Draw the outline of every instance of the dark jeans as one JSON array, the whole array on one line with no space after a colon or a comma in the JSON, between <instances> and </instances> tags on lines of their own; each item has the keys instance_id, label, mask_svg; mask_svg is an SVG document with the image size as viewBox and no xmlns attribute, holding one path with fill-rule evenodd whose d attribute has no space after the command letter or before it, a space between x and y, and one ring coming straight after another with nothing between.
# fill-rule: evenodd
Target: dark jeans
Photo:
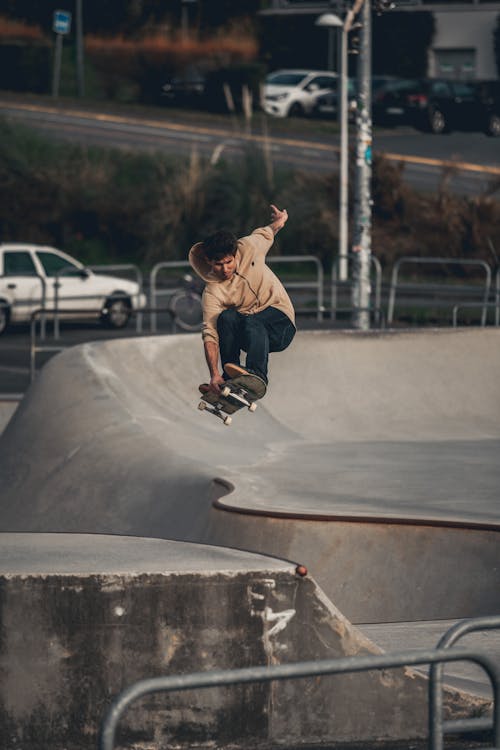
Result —
<instances>
[{"instance_id":1,"label":"dark jeans","mask_svg":"<svg viewBox=\"0 0 500 750\"><path fill-rule=\"evenodd\" d=\"M240 364L240 355L242 350L247 353L245 368L262 378L267 382L268 358L270 352L278 352L287 348L295 336L296 330L289 318L281 311L272 306L258 313L249 315L243 315L233 308L227 309L218 316L217 324L221 362L223 367L227 363Z\"/></svg>"}]
</instances>

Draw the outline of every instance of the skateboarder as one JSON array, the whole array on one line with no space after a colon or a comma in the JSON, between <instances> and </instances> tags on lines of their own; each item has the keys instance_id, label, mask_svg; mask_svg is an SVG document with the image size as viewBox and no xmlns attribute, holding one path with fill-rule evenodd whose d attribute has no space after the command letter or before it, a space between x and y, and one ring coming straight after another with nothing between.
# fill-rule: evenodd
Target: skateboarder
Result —
<instances>
[{"instance_id":1,"label":"skateboarder","mask_svg":"<svg viewBox=\"0 0 500 750\"><path fill-rule=\"evenodd\" d=\"M210 385L216 392L229 376L224 370L225 365L232 365L230 376L247 373L255 374L268 383L268 354L286 349L292 341L296 331L294 310L290 299L281 282L266 264L265 259L277 233L285 224L288 218L286 209L281 210L271 204L271 221L269 225L255 229L250 235L239 239L230 232L222 230L195 244L190 250L189 261L194 270L206 283L202 298L203 312L203 325L202 334L206 359L210 375ZM244 369L240 365L241 350L246 352L246 361Z\"/></svg>"}]
</instances>

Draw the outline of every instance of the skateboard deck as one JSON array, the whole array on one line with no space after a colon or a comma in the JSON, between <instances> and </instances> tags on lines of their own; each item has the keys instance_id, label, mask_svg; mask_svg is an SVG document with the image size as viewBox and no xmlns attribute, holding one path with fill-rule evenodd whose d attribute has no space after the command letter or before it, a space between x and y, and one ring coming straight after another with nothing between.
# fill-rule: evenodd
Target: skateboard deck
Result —
<instances>
[{"instance_id":1,"label":"skateboard deck","mask_svg":"<svg viewBox=\"0 0 500 750\"><path fill-rule=\"evenodd\" d=\"M265 382L257 376L250 374L242 374L230 379L223 384L219 393L215 393L208 384L201 384L199 388L202 398L198 406L199 410L206 410L218 417L227 425L231 424L231 415L245 407L252 412L257 408L256 401L265 395L267 388Z\"/></svg>"}]
</instances>

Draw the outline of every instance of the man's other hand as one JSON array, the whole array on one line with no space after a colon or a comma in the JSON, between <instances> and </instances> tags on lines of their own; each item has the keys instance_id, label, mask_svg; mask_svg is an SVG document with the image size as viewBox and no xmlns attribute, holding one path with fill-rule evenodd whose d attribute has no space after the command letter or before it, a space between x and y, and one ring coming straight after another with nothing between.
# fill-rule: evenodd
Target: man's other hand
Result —
<instances>
[{"instance_id":1,"label":"man's other hand","mask_svg":"<svg viewBox=\"0 0 500 750\"><path fill-rule=\"evenodd\" d=\"M275 205L271 204L271 222L270 226L275 235L280 229L282 229L288 219L288 214L286 209L279 210Z\"/></svg>"}]
</instances>

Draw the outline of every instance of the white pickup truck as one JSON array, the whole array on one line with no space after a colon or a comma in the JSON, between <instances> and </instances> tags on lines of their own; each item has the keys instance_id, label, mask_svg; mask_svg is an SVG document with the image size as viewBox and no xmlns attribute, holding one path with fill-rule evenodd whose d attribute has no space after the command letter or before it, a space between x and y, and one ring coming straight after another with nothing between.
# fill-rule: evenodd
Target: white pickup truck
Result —
<instances>
[{"instance_id":1,"label":"white pickup truck","mask_svg":"<svg viewBox=\"0 0 500 750\"><path fill-rule=\"evenodd\" d=\"M70 256L55 248L30 244L0 244L0 335L10 323L29 322L34 311L43 308L52 311L56 308L59 318L84 319L99 318L104 325L120 328L126 325L133 310L145 308L146 300L138 282L103 274L95 273ZM54 317L54 312L48 312L46 317Z\"/></svg>"}]
</instances>

